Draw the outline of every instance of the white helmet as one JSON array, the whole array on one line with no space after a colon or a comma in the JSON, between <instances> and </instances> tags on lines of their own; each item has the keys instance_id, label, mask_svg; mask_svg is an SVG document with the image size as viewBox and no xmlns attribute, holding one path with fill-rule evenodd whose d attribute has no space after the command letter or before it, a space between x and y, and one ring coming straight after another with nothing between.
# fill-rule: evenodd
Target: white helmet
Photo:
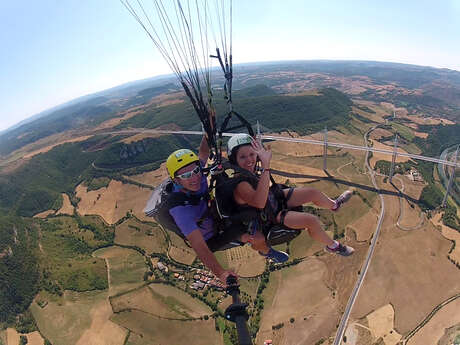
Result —
<instances>
[{"instance_id":1,"label":"white helmet","mask_svg":"<svg viewBox=\"0 0 460 345\"><path fill-rule=\"evenodd\" d=\"M250 144L253 140L253 139L250 135L243 133L239 133L234 135L229 139L229 140L227 144L227 152L228 156L231 156L239 146Z\"/></svg>"}]
</instances>

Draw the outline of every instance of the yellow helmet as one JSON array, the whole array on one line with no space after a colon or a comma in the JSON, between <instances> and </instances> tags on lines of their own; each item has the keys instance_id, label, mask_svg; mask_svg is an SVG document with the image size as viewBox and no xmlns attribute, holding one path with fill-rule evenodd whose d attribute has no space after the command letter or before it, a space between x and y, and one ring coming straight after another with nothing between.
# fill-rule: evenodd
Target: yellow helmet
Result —
<instances>
[{"instance_id":1,"label":"yellow helmet","mask_svg":"<svg viewBox=\"0 0 460 345\"><path fill-rule=\"evenodd\" d=\"M188 149L180 149L175 151L167 158L166 165L169 175L173 180L177 171L186 166L194 162L199 162L198 156L192 151Z\"/></svg>"}]
</instances>

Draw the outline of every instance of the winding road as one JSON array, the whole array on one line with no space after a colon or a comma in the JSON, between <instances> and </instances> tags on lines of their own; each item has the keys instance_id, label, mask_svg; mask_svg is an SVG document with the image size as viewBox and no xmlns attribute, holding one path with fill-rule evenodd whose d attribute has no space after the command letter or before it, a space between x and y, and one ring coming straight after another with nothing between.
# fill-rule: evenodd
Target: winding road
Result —
<instances>
[{"instance_id":1,"label":"winding road","mask_svg":"<svg viewBox=\"0 0 460 345\"><path fill-rule=\"evenodd\" d=\"M396 223L397 227L401 229L401 230L408 231L416 230L422 227L425 219L424 214L421 210L420 212L420 220L418 224L412 227L406 227L402 225L401 226L401 222L404 217L404 206L403 204L404 202L402 194L404 193L404 189L405 187L404 183L402 179L396 176L393 176L393 179L397 179L401 184L402 187L400 191L401 195L399 198L400 206L400 214Z\"/></svg>"}]
</instances>

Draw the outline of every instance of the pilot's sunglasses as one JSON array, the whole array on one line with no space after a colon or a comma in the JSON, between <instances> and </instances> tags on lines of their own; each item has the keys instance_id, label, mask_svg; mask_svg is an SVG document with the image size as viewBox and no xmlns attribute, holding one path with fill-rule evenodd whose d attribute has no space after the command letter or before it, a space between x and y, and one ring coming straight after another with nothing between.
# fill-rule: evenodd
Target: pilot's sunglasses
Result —
<instances>
[{"instance_id":1,"label":"pilot's sunglasses","mask_svg":"<svg viewBox=\"0 0 460 345\"><path fill-rule=\"evenodd\" d=\"M201 168L200 166L196 166L193 170L180 174L176 175L176 177L183 179L188 179L192 177L193 175L198 174L201 172Z\"/></svg>"}]
</instances>

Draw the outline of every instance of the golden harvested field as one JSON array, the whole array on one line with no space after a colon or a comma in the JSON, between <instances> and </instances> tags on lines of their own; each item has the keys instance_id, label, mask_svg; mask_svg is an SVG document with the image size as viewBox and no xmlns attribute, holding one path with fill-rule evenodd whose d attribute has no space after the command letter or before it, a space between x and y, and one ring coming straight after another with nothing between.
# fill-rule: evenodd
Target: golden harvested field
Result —
<instances>
[{"instance_id":1,"label":"golden harvested field","mask_svg":"<svg viewBox=\"0 0 460 345\"><path fill-rule=\"evenodd\" d=\"M391 162L392 160L392 154L373 152L372 158L370 158L370 165L375 168L375 163L380 160L388 161ZM371 140L373 144L373 148L382 149L386 150L393 151L393 147L388 145L386 145L375 140ZM397 155L396 159L396 163L405 162L409 161L411 159L410 158ZM398 148L398 152L401 153L407 153L407 152L400 148Z\"/></svg>"},{"instance_id":2,"label":"golden harvested field","mask_svg":"<svg viewBox=\"0 0 460 345\"><path fill-rule=\"evenodd\" d=\"M189 248L184 248L171 246L168 253L171 258L176 261L187 265L191 265L194 261L196 259L196 255L193 249Z\"/></svg>"},{"instance_id":3,"label":"golden harvested field","mask_svg":"<svg viewBox=\"0 0 460 345\"><path fill-rule=\"evenodd\" d=\"M427 324L423 327L408 341L407 345L415 345L438 344L438 342L443 335L446 329L459 324L460 322L460 300L458 297L456 300L446 305L439 310Z\"/></svg>"},{"instance_id":4,"label":"golden harvested field","mask_svg":"<svg viewBox=\"0 0 460 345\"><path fill-rule=\"evenodd\" d=\"M425 217L423 213L416 203L407 198L412 198L415 200L419 200L422 191L425 185L424 183L412 181L407 177L398 174L393 177L393 182L397 189L388 184L388 189L396 193L399 191L408 197L399 198L400 205L399 218L399 226L404 230L411 230L423 223Z\"/></svg>"},{"instance_id":5,"label":"golden harvested field","mask_svg":"<svg viewBox=\"0 0 460 345\"><path fill-rule=\"evenodd\" d=\"M374 209L370 209L368 212L364 213L364 215L352 223L346 226L346 228L354 232L356 237L357 241L361 242L370 240L375 230L375 227L378 221L378 213Z\"/></svg>"},{"instance_id":6,"label":"golden harvested field","mask_svg":"<svg viewBox=\"0 0 460 345\"><path fill-rule=\"evenodd\" d=\"M72 345L76 344L80 345L84 344L101 345L122 345L126 335L126 330L108 320L112 314L107 292L97 292L77 293L65 291L64 296L55 300L49 300L47 305L43 308L39 307L35 302L31 305L30 309L34 317L41 332L50 340L53 345Z\"/></svg>"},{"instance_id":7,"label":"golden harvested field","mask_svg":"<svg viewBox=\"0 0 460 345\"><path fill-rule=\"evenodd\" d=\"M302 143L289 142L275 141L265 143L265 146L270 147L273 153L279 153L286 154L292 156L296 156L301 157L323 155L323 147L318 145L306 145ZM313 139L309 136L298 136L296 133L292 136L299 139ZM279 134L270 134L273 135L287 137L291 136L287 133L283 133Z\"/></svg>"},{"instance_id":8,"label":"golden harvested field","mask_svg":"<svg viewBox=\"0 0 460 345\"><path fill-rule=\"evenodd\" d=\"M417 137L419 137L423 139L426 139L429 135L429 134L424 132L420 132L414 131L414 135Z\"/></svg>"},{"instance_id":9,"label":"golden harvested field","mask_svg":"<svg viewBox=\"0 0 460 345\"><path fill-rule=\"evenodd\" d=\"M403 193L416 200L419 200L421 194L423 189L426 185L424 182L415 181L411 181L407 176L395 175L397 176L402 179L402 180L404 184L404 188Z\"/></svg>"},{"instance_id":10,"label":"golden harvested field","mask_svg":"<svg viewBox=\"0 0 460 345\"><path fill-rule=\"evenodd\" d=\"M269 284L264 291L265 307L261 319L261 324L256 343L261 345L264 339L272 339L276 345L301 344L314 344L322 338L325 334L332 334L340 317L337 302L330 289L325 283L324 278L328 269L324 263L317 259L311 259L281 271L274 271L270 276ZM284 323L284 327L279 330L272 330L272 326ZM295 319L294 323L289 322L291 318Z\"/></svg>"},{"instance_id":11,"label":"golden harvested field","mask_svg":"<svg viewBox=\"0 0 460 345\"><path fill-rule=\"evenodd\" d=\"M85 330L76 345L122 345L127 335L127 330L112 322L110 318L113 314L112 308L106 299L94 305L90 312L91 323L89 328Z\"/></svg>"},{"instance_id":12,"label":"golden harvested field","mask_svg":"<svg viewBox=\"0 0 460 345\"><path fill-rule=\"evenodd\" d=\"M144 257L135 250L114 246L96 250L93 254L94 256L106 259L108 272L110 292L111 295L115 295L119 292L135 288L143 284L144 284L143 277L148 268L145 262Z\"/></svg>"},{"instance_id":13,"label":"golden harvested field","mask_svg":"<svg viewBox=\"0 0 460 345\"><path fill-rule=\"evenodd\" d=\"M416 326L437 304L458 292L458 282L460 278L460 271L445 257L451 245L429 222L420 229L411 231L400 231L395 225L399 205L397 197L385 195L386 212L378 244L366 278L352 312L352 317L360 318L381 306L391 303L395 310L395 329L401 334L405 334ZM426 272L430 272L429 276Z\"/></svg>"},{"instance_id":14,"label":"golden harvested field","mask_svg":"<svg viewBox=\"0 0 460 345\"><path fill-rule=\"evenodd\" d=\"M73 215L74 209L74 208L70 202L70 200L67 194L63 193L61 195L63 199L63 204L61 208L56 212L57 215L64 214L69 215Z\"/></svg>"},{"instance_id":15,"label":"golden harvested field","mask_svg":"<svg viewBox=\"0 0 460 345\"><path fill-rule=\"evenodd\" d=\"M212 312L209 307L198 300L193 298L181 290L174 287L160 284L149 284L151 285L134 290L122 295L111 298L111 303L114 313L127 310L137 310L159 317L169 319L181 319L198 318L205 315L210 315Z\"/></svg>"},{"instance_id":16,"label":"golden harvested field","mask_svg":"<svg viewBox=\"0 0 460 345\"><path fill-rule=\"evenodd\" d=\"M221 335L215 330L214 319L199 321L181 321L161 319L140 311L135 310L117 313L112 317L112 321L129 330L136 335L140 336L147 345L184 344L184 338L187 345L223 345L223 341ZM135 342L136 345L140 343Z\"/></svg>"},{"instance_id":17,"label":"golden harvested field","mask_svg":"<svg viewBox=\"0 0 460 345\"><path fill-rule=\"evenodd\" d=\"M424 221L424 214L417 205L403 198L402 203L402 207L400 221L399 225L404 229L412 229L418 226ZM410 206L413 205L413 207Z\"/></svg>"},{"instance_id":18,"label":"golden harvested field","mask_svg":"<svg viewBox=\"0 0 460 345\"><path fill-rule=\"evenodd\" d=\"M346 204L342 205L340 209L335 212L331 211L339 229L346 229L348 225L362 217L360 216L368 214L371 209L366 203L364 203L360 196L355 194L351 198ZM329 194L333 197L340 195L339 193L335 194ZM371 203L374 201L372 199L367 201ZM380 211L372 209L372 212L376 211ZM369 224L375 224L374 222ZM361 229L358 231L363 231Z\"/></svg>"},{"instance_id":19,"label":"golden harvested field","mask_svg":"<svg viewBox=\"0 0 460 345\"><path fill-rule=\"evenodd\" d=\"M385 345L396 345L401 338L401 334L400 336L394 328L394 310L391 304L387 304L372 312L367 317L368 324L375 341L381 337L384 341Z\"/></svg>"},{"instance_id":20,"label":"golden harvested field","mask_svg":"<svg viewBox=\"0 0 460 345\"><path fill-rule=\"evenodd\" d=\"M20 340L20 335L15 329L11 328L7 328L6 331L6 336L7 344L5 345L18 345Z\"/></svg>"},{"instance_id":21,"label":"golden harvested field","mask_svg":"<svg viewBox=\"0 0 460 345\"><path fill-rule=\"evenodd\" d=\"M35 332L27 333L26 335L28 342L27 344L30 345L44 345L44 340L41 335L38 331L33 331Z\"/></svg>"},{"instance_id":22,"label":"golden harvested field","mask_svg":"<svg viewBox=\"0 0 460 345\"><path fill-rule=\"evenodd\" d=\"M173 232L168 230L168 234L170 239L170 245L168 253L171 258L176 261L187 265L191 265L195 259L196 255L195 251L186 244L183 239Z\"/></svg>"},{"instance_id":23,"label":"golden harvested field","mask_svg":"<svg viewBox=\"0 0 460 345\"><path fill-rule=\"evenodd\" d=\"M131 218L116 226L114 243L118 244L132 246L136 246L145 250L146 254L157 253L166 253L167 249L167 242L163 230L156 226L142 223L134 218Z\"/></svg>"},{"instance_id":24,"label":"golden harvested field","mask_svg":"<svg viewBox=\"0 0 460 345\"><path fill-rule=\"evenodd\" d=\"M211 309L206 305L197 299L193 298L189 295L181 290L172 286L167 285L163 284L150 284L149 287L153 294L157 298L162 298L164 302L168 304L170 308L174 308L175 312L184 312L188 314L192 317L198 318L202 316L212 314Z\"/></svg>"},{"instance_id":25,"label":"golden harvested field","mask_svg":"<svg viewBox=\"0 0 460 345\"><path fill-rule=\"evenodd\" d=\"M318 242L312 239L306 231L303 231L300 235L290 242L289 246L290 250L290 257L294 259L295 258L302 258L310 256L319 251L323 250L323 245Z\"/></svg>"},{"instance_id":26,"label":"golden harvested field","mask_svg":"<svg viewBox=\"0 0 460 345\"><path fill-rule=\"evenodd\" d=\"M371 139L377 140L383 137L390 137L394 136L394 134L388 130L381 128L377 128L371 132L369 136L370 140Z\"/></svg>"},{"instance_id":27,"label":"golden harvested field","mask_svg":"<svg viewBox=\"0 0 460 345\"><path fill-rule=\"evenodd\" d=\"M227 260L228 268L232 270L240 276L243 277L253 277L262 274L265 269L265 264L266 260L265 257L261 256L257 251L252 249L249 245L235 247L225 251L226 256Z\"/></svg>"},{"instance_id":28,"label":"golden harvested field","mask_svg":"<svg viewBox=\"0 0 460 345\"><path fill-rule=\"evenodd\" d=\"M78 206L78 212L83 215L92 214L99 214L108 224L113 224L123 217L130 211L138 218L142 220L150 220L144 215L143 210L151 193L150 189L141 188L137 186L129 184L124 184L116 180L112 180L107 188L105 187L92 191L87 192L87 187L80 184L76 189L76 194L81 200Z\"/></svg>"},{"instance_id":29,"label":"golden harvested field","mask_svg":"<svg viewBox=\"0 0 460 345\"><path fill-rule=\"evenodd\" d=\"M147 185L154 187L158 186L160 183L168 177L168 173L167 172L165 163L162 163L160 167L158 169L141 174L137 175L129 176L125 176L125 178Z\"/></svg>"},{"instance_id":30,"label":"golden harvested field","mask_svg":"<svg viewBox=\"0 0 460 345\"><path fill-rule=\"evenodd\" d=\"M279 170L283 172L293 172L293 171L297 174L305 175L309 175L313 176L312 178L304 177L290 177L288 178L291 183L302 184L310 182L316 180L317 177L327 177L326 173L322 170L302 165L276 161L272 161L271 165L271 169ZM274 173L273 176L277 183L284 183L288 177L281 176Z\"/></svg>"},{"instance_id":31,"label":"golden harvested field","mask_svg":"<svg viewBox=\"0 0 460 345\"><path fill-rule=\"evenodd\" d=\"M391 115L393 114L393 110L388 107L384 106L381 103L379 104L371 101L357 100L356 99L356 103L362 106L365 106L369 108L375 112L370 114L372 120L379 123L383 123L386 121L382 118L385 116ZM358 114L363 115L360 113L364 111L358 109ZM365 113L368 114L370 113Z\"/></svg>"},{"instance_id":32,"label":"golden harvested field","mask_svg":"<svg viewBox=\"0 0 460 345\"><path fill-rule=\"evenodd\" d=\"M431 220L436 227L441 228L441 232L442 234L445 238L455 242L455 247L453 251L449 254L449 256L454 262L459 263L460 263L460 233L456 230L444 225L442 222L442 216L441 211L433 216Z\"/></svg>"},{"instance_id":33,"label":"golden harvested field","mask_svg":"<svg viewBox=\"0 0 460 345\"><path fill-rule=\"evenodd\" d=\"M425 125L440 125L438 124L450 125L455 124L455 123L447 119L440 118L426 117L421 116L417 115L414 115L410 114L412 115L400 116L406 118L416 124Z\"/></svg>"},{"instance_id":34,"label":"golden harvested field","mask_svg":"<svg viewBox=\"0 0 460 345\"><path fill-rule=\"evenodd\" d=\"M119 124L123 121L135 116L143 112L142 107L137 107L135 108L128 109L128 110L121 114L116 114L120 116L118 117L112 118L103 122L96 127L95 126L95 130L100 130L112 128L118 125Z\"/></svg>"},{"instance_id":35,"label":"golden harvested field","mask_svg":"<svg viewBox=\"0 0 460 345\"><path fill-rule=\"evenodd\" d=\"M352 107L352 111L357 114L370 120L377 123L384 123L385 121L383 118L384 114L377 112L376 113L368 112L362 110L356 107ZM365 102L355 102L357 103L362 105L363 106L368 106L371 110L373 105L375 107L375 103L369 103L365 104Z\"/></svg>"}]
</instances>

